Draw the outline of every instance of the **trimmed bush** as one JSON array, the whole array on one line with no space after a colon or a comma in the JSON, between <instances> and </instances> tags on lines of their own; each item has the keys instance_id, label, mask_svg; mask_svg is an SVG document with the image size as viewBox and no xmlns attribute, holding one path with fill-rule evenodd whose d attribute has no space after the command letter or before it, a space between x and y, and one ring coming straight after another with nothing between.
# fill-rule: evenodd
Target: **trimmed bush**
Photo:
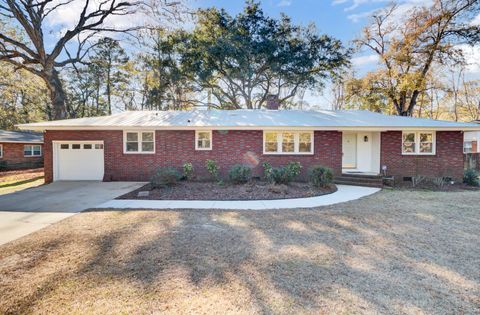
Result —
<instances>
[{"instance_id":1,"label":"trimmed bush","mask_svg":"<svg viewBox=\"0 0 480 315\"><path fill-rule=\"evenodd\" d=\"M174 185L181 179L182 175L176 168L172 167L161 167L157 168L155 173L152 177L150 181L152 188L159 188L167 186L171 186Z\"/></svg>"},{"instance_id":2,"label":"trimmed bush","mask_svg":"<svg viewBox=\"0 0 480 315\"><path fill-rule=\"evenodd\" d=\"M218 181L219 179L219 169L220 169L216 162L213 160L208 159L207 161L206 159L206 166L207 170L214 180Z\"/></svg>"},{"instance_id":3,"label":"trimmed bush","mask_svg":"<svg viewBox=\"0 0 480 315\"><path fill-rule=\"evenodd\" d=\"M480 186L480 181L478 173L473 169L469 169L465 171L464 176L464 183L470 186Z\"/></svg>"},{"instance_id":4,"label":"trimmed bush","mask_svg":"<svg viewBox=\"0 0 480 315\"><path fill-rule=\"evenodd\" d=\"M183 177L187 180L188 180L192 179L194 170L193 164L188 162L183 164Z\"/></svg>"},{"instance_id":5,"label":"trimmed bush","mask_svg":"<svg viewBox=\"0 0 480 315\"><path fill-rule=\"evenodd\" d=\"M308 177L313 186L318 187L325 187L332 183L333 181L333 171L329 168L321 166L314 166L309 169Z\"/></svg>"},{"instance_id":6,"label":"trimmed bush","mask_svg":"<svg viewBox=\"0 0 480 315\"><path fill-rule=\"evenodd\" d=\"M230 169L229 174L229 178L232 182L237 184L244 183L248 182L250 180L251 176L251 168L247 166L238 164L236 164Z\"/></svg>"},{"instance_id":7,"label":"trimmed bush","mask_svg":"<svg viewBox=\"0 0 480 315\"><path fill-rule=\"evenodd\" d=\"M264 171L264 176L266 180L272 182L276 184L288 184L294 180L301 173L302 165L298 162L290 162L285 166L273 168L268 162L263 163Z\"/></svg>"}]
</instances>

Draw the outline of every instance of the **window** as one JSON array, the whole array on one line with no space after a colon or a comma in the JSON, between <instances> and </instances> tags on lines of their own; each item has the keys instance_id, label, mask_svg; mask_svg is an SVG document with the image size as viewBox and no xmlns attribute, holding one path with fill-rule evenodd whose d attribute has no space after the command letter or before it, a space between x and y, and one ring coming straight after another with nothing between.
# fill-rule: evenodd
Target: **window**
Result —
<instances>
[{"instance_id":1,"label":"window","mask_svg":"<svg viewBox=\"0 0 480 315\"><path fill-rule=\"evenodd\" d=\"M104 145L102 144L95 144L95 149L103 149L104 147Z\"/></svg>"},{"instance_id":2,"label":"window","mask_svg":"<svg viewBox=\"0 0 480 315\"><path fill-rule=\"evenodd\" d=\"M36 157L41 156L41 145L25 145L24 148L24 156L27 157Z\"/></svg>"},{"instance_id":3,"label":"window","mask_svg":"<svg viewBox=\"0 0 480 315\"><path fill-rule=\"evenodd\" d=\"M62 149L69 149L69 144L61 144L60 147Z\"/></svg>"},{"instance_id":4,"label":"window","mask_svg":"<svg viewBox=\"0 0 480 315\"><path fill-rule=\"evenodd\" d=\"M132 132L128 131L124 133L124 153L155 153L155 137L154 132L150 131L138 132ZM100 149L96 144L95 149Z\"/></svg>"},{"instance_id":5,"label":"window","mask_svg":"<svg viewBox=\"0 0 480 315\"><path fill-rule=\"evenodd\" d=\"M212 132L210 131L196 131L195 134L195 149L198 150L211 150L212 148Z\"/></svg>"},{"instance_id":6,"label":"window","mask_svg":"<svg viewBox=\"0 0 480 315\"><path fill-rule=\"evenodd\" d=\"M72 149L80 149L81 147L81 145L79 144L72 144Z\"/></svg>"},{"instance_id":7,"label":"window","mask_svg":"<svg viewBox=\"0 0 480 315\"><path fill-rule=\"evenodd\" d=\"M0 158L3 158L3 146L4 145L0 144Z\"/></svg>"},{"instance_id":8,"label":"window","mask_svg":"<svg viewBox=\"0 0 480 315\"><path fill-rule=\"evenodd\" d=\"M471 141L465 141L464 144L464 153L472 153L473 151L473 142Z\"/></svg>"},{"instance_id":9,"label":"window","mask_svg":"<svg viewBox=\"0 0 480 315\"><path fill-rule=\"evenodd\" d=\"M83 147L85 149L92 149L92 144L84 144Z\"/></svg>"},{"instance_id":10,"label":"window","mask_svg":"<svg viewBox=\"0 0 480 315\"><path fill-rule=\"evenodd\" d=\"M313 154L313 132L285 131L264 131L264 154Z\"/></svg>"},{"instance_id":11,"label":"window","mask_svg":"<svg viewBox=\"0 0 480 315\"><path fill-rule=\"evenodd\" d=\"M435 155L435 132L404 132L402 136L402 154L407 155Z\"/></svg>"}]
</instances>

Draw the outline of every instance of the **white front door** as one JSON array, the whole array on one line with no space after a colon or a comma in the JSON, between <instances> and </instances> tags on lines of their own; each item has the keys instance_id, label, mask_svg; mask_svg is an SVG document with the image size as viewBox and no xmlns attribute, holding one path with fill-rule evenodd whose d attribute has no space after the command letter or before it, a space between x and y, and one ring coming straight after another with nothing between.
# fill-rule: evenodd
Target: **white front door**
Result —
<instances>
[{"instance_id":1,"label":"white front door","mask_svg":"<svg viewBox=\"0 0 480 315\"><path fill-rule=\"evenodd\" d=\"M78 141L66 142L58 142L54 143L54 180L103 180L104 172L104 153L103 142L95 141L76 142Z\"/></svg>"},{"instance_id":2,"label":"white front door","mask_svg":"<svg viewBox=\"0 0 480 315\"><path fill-rule=\"evenodd\" d=\"M344 132L342 139L343 139L342 144L343 155L342 160L342 167L345 168L356 168L357 160L357 155L356 157L357 149L357 135L352 133L353 134L345 134Z\"/></svg>"}]
</instances>

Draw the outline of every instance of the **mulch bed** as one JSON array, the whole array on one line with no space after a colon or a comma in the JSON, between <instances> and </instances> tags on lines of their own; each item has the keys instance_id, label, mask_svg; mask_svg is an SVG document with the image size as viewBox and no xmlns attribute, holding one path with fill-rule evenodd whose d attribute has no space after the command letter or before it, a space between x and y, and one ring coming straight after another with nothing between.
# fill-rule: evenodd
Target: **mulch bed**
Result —
<instances>
[{"instance_id":1,"label":"mulch bed","mask_svg":"<svg viewBox=\"0 0 480 315\"><path fill-rule=\"evenodd\" d=\"M476 187L467 185L463 183L453 183L455 184L446 183L442 186L435 185L435 184L429 181L418 184L414 188L411 182L405 182L397 184L393 189L406 190L431 191L447 192L452 191L480 191L480 187Z\"/></svg>"},{"instance_id":2,"label":"mulch bed","mask_svg":"<svg viewBox=\"0 0 480 315\"><path fill-rule=\"evenodd\" d=\"M164 200L266 200L313 197L332 193L336 191L337 187L333 184L327 187L321 188L316 188L307 183L294 182L288 185L276 185L265 182L257 181L237 185L229 183L220 184L213 182L191 182L183 181L174 186L156 189L151 189L150 183L138 189L117 198L118 199ZM137 194L142 191L148 191L150 195L139 197Z\"/></svg>"}]
</instances>

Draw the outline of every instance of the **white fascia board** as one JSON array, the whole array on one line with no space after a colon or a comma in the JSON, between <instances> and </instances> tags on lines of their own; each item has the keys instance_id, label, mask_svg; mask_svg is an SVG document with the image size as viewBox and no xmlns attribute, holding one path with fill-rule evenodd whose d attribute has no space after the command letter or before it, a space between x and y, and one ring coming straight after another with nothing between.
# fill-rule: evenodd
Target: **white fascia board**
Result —
<instances>
[{"instance_id":1,"label":"white fascia board","mask_svg":"<svg viewBox=\"0 0 480 315\"><path fill-rule=\"evenodd\" d=\"M311 126L307 127L303 126L65 126L56 126L40 125L34 126L26 124L27 125L18 125L16 126L22 130L33 130L37 131L56 130L70 130L74 131L79 130L158 130L313 130L336 131L354 131L358 130L365 131L394 131L417 130L453 131L480 131L480 126L442 127L414 126L402 127L394 127L390 126L378 127L363 127L329 126Z\"/></svg>"}]
</instances>

